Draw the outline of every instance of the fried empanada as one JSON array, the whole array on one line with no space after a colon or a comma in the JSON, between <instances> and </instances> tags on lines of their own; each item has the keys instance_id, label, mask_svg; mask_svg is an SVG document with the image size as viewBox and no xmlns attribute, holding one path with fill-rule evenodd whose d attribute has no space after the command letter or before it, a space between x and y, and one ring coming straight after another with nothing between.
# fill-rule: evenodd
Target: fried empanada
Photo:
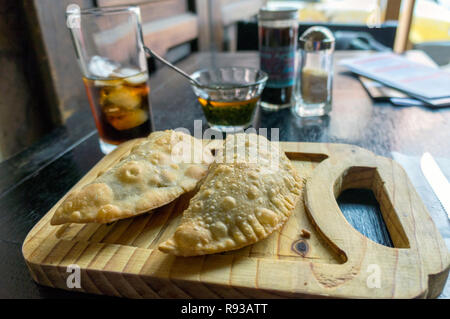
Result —
<instances>
[{"instance_id":1,"label":"fried empanada","mask_svg":"<svg viewBox=\"0 0 450 319\"><path fill-rule=\"evenodd\" d=\"M188 208L184 211L181 222L172 237L160 245L159 249L164 252L181 256L191 256L209 254L238 249L259 241L267 237L276 230L280 229L286 221L295 207L300 195L302 185L301 180L288 158L275 144L262 137L255 134L236 134L227 138L224 148L217 154L215 163L211 164L208 174L201 183L198 192L191 200Z\"/></svg>"},{"instance_id":2,"label":"fried empanada","mask_svg":"<svg viewBox=\"0 0 450 319\"><path fill-rule=\"evenodd\" d=\"M184 193L193 190L200 179L206 175L209 165L214 159L210 149L204 146L201 140L196 139L188 134L168 130L163 132L154 132L143 142L133 147L130 153L89 184L72 192L56 210L51 221L52 225L67 223L107 223L140 214L164 205L174 200Z\"/></svg>"}]
</instances>

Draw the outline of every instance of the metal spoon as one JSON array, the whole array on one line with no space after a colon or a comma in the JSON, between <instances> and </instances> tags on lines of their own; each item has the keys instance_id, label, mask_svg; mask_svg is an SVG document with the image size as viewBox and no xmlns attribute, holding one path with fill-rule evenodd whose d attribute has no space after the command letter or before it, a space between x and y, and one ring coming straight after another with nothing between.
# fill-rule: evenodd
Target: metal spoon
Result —
<instances>
[{"instance_id":1,"label":"metal spoon","mask_svg":"<svg viewBox=\"0 0 450 319\"><path fill-rule=\"evenodd\" d=\"M186 78L197 86L202 86L200 83L185 72L172 64L157 54L149 48L145 46L144 45L144 50L148 55L152 56L156 59L174 70Z\"/></svg>"}]
</instances>

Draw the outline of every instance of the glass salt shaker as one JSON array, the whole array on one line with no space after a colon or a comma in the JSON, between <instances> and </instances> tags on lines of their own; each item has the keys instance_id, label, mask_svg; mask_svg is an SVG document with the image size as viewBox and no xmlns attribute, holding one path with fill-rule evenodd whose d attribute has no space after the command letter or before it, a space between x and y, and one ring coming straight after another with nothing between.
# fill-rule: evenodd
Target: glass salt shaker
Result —
<instances>
[{"instance_id":1,"label":"glass salt shaker","mask_svg":"<svg viewBox=\"0 0 450 319\"><path fill-rule=\"evenodd\" d=\"M322 116L331 112L332 96L333 66L333 56L335 44L335 40L333 35L330 30L324 27L315 26L308 29L303 33L299 40L300 61L297 71L296 81L294 93L294 98L295 104L292 111L297 115L301 117Z\"/></svg>"},{"instance_id":2,"label":"glass salt shaker","mask_svg":"<svg viewBox=\"0 0 450 319\"><path fill-rule=\"evenodd\" d=\"M273 111L292 106L292 95L295 83L295 58L297 47L298 35L298 9L289 7L271 6L273 7L265 7L260 9L258 17L260 68L270 76L262 93L260 105L263 109Z\"/></svg>"}]
</instances>

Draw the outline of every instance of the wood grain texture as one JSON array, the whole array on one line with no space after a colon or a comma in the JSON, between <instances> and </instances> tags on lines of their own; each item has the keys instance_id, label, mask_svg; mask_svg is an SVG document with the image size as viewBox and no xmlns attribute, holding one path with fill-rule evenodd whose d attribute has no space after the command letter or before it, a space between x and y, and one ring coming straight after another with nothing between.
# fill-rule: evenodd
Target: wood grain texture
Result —
<instances>
[{"instance_id":1,"label":"wood grain texture","mask_svg":"<svg viewBox=\"0 0 450 319\"><path fill-rule=\"evenodd\" d=\"M95 6L93 0L40 0L38 1L23 1L29 31L36 61L36 66L39 71L39 76L36 80L40 85L45 97L46 106L49 110L52 123L56 126L65 122L76 110L83 110L88 103L85 88L81 79L81 72L78 65L70 33L66 26L66 19L65 15L66 7L70 4L75 4L82 8L91 8Z\"/></svg>"},{"instance_id":2,"label":"wood grain texture","mask_svg":"<svg viewBox=\"0 0 450 319\"><path fill-rule=\"evenodd\" d=\"M197 16L192 13L187 12L182 14L153 21L147 22L142 25L144 41L145 45L150 47L159 54L165 55L169 49L183 43L185 43L195 39L198 35Z\"/></svg>"},{"instance_id":3,"label":"wood grain texture","mask_svg":"<svg viewBox=\"0 0 450 319\"><path fill-rule=\"evenodd\" d=\"M391 0L386 2L386 7L384 11L384 16L383 21L398 20L399 15L400 11L401 5L402 0Z\"/></svg>"},{"instance_id":4,"label":"wood grain texture","mask_svg":"<svg viewBox=\"0 0 450 319\"><path fill-rule=\"evenodd\" d=\"M394 46L394 52L398 53L402 53L407 50L410 45L409 36L414 12L415 0L404 0L404 9L400 13L397 31Z\"/></svg>"},{"instance_id":5,"label":"wood grain texture","mask_svg":"<svg viewBox=\"0 0 450 319\"><path fill-rule=\"evenodd\" d=\"M177 46L191 41L196 39L198 35L198 30L197 15L189 11L187 0L99 0L96 5L100 7L138 5L141 12L143 35L145 44L161 55L166 55L169 50Z\"/></svg>"},{"instance_id":6,"label":"wood grain texture","mask_svg":"<svg viewBox=\"0 0 450 319\"><path fill-rule=\"evenodd\" d=\"M116 6L124 6L137 5L142 4L156 2L154 3L166 1L164 0L97 0L97 6L101 7Z\"/></svg>"},{"instance_id":7,"label":"wood grain texture","mask_svg":"<svg viewBox=\"0 0 450 319\"><path fill-rule=\"evenodd\" d=\"M433 298L440 293L448 275L450 257L443 241L421 201L402 168L392 160L377 156L359 147L339 144L300 143L283 142L282 146L300 174L307 179L303 198L282 230L257 244L227 253L185 258L168 255L157 250L157 246L171 235L178 224L183 210L187 207L191 194L187 194L175 201L148 214L106 225L81 225L71 224L54 227L48 223L58 202L29 233L23 245L22 252L34 280L43 285L66 289L67 265L78 264L81 268L81 291L93 293L134 298L193 298L248 297L266 298L322 296L352 298ZM346 220L337 206L336 197L347 188L367 188L372 190L378 201L395 248L379 245L356 231ZM99 172L112 165L129 150L136 141L129 141L102 159L74 188L81 187L95 178ZM381 288L369 288L367 284L370 265L379 266ZM312 232L309 239L299 236L303 228Z\"/></svg>"},{"instance_id":8,"label":"wood grain texture","mask_svg":"<svg viewBox=\"0 0 450 319\"><path fill-rule=\"evenodd\" d=\"M199 48L202 50L215 48L217 50L222 51L226 45L229 48L236 48L236 36L237 38L235 23L240 20L249 18L256 15L261 7L263 7L267 1L265 0L241 0L237 1L233 0L196 0L196 6L198 14L200 27L210 29L207 31L200 31L199 38Z\"/></svg>"},{"instance_id":9,"label":"wood grain texture","mask_svg":"<svg viewBox=\"0 0 450 319\"><path fill-rule=\"evenodd\" d=\"M188 12L188 6L186 0L164 0L162 1L153 1L140 4L139 7L141 12L141 16L143 23L144 23L174 16Z\"/></svg>"},{"instance_id":10,"label":"wood grain texture","mask_svg":"<svg viewBox=\"0 0 450 319\"><path fill-rule=\"evenodd\" d=\"M20 1L12 1L0 0L0 64L2 65L0 93L2 97L0 101L0 162L8 158L30 146L51 130L49 111L43 104L43 96L41 87L36 78L38 74L38 68L36 64L34 47L31 43L33 39L32 35L27 29L27 22L24 18L25 10Z\"/></svg>"}]
</instances>

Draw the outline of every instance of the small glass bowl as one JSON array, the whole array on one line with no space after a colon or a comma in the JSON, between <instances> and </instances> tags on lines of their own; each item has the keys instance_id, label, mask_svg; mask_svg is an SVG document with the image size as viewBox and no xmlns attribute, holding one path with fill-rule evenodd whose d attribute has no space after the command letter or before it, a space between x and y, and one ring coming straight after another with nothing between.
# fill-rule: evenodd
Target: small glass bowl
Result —
<instances>
[{"instance_id":1,"label":"small glass bowl","mask_svg":"<svg viewBox=\"0 0 450 319\"><path fill-rule=\"evenodd\" d=\"M205 69L197 71L191 75L201 85L191 84L193 89L200 103L209 126L214 129L223 132L235 132L243 130L252 124L259 102L260 96L268 78L266 73L257 69L245 67L224 67L215 69Z\"/></svg>"}]
</instances>

